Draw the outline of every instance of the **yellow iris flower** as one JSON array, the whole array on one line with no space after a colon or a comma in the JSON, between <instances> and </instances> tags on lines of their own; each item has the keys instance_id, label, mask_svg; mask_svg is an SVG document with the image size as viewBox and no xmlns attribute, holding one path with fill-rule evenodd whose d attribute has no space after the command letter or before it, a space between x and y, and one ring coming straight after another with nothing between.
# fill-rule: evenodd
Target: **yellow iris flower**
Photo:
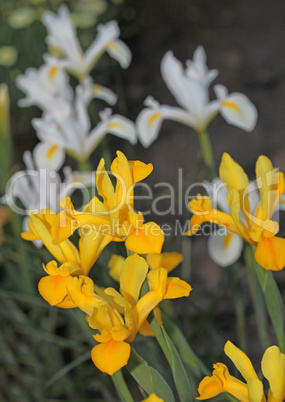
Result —
<instances>
[{"instance_id":1,"label":"yellow iris flower","mask_svg":"<svg viewBox=\"0 0 285 402\"><path fill-rule=\"evenodd\" d=\"M130 345L134 340L136 335L152 310L164 299L178 298L189 295L191 288L189 284L175 277L167 278L167 269L159 268L148 271L148 265L144 258L135 254L125 259L120 275L120 293L112 288L102 289L96 286L91 279L85 276L70 278L67 284L68 293L73 303L87 314L90 327L100 332L93 336L99 344L94 347L91 354L92 360L98 369L111 375L122 367L127 364L131 350ZM147 277L149 291L140 298L141 287Z\"/></svg>"},{"instance_id":2,"label":"yellow iris flower","mask_svg":"<svg viewBox=\"0 0 285 402\"><path fill-rule=\"evenodd\" d=\"M265 402L266 400L263 389L263 384L259 379L248 357L239 349L228 340L224 349L226 354L232 361L247 383L243 382L230 375L227 367L221 363L214 364L214 370L211 377L205 377L201 382L198 390L200 396L196 399L203 400L212 398L223 392L227 392L242 402ZM285 397L285 355L281 353L277 346L272 346L267 349L264 354L261 362L261 366L264 377L268 380L270 386L267 398L268 402L282 402Z\"/></svg>"},{"instance_id":3,"label":"yellow iris flower","mask_svg":"<svg viewBox=\"0 0 285 402\"><path fill-rule=\"evenodd\" d=\"M279 230L279 226L277 222L271 220L272 216L281 196L285 190L284 174L278 171L273 166L271 161L265 156L260 156L257 161L256 168L257 185L259 190L260 201L255 210L256 211L252 211L249 199L249 181L248 177L240 165L235 162L228 153L223 153L219 171L220 178L228 190L227 201L230 210L230 214L222 212L213 208L209 197L203 197L199 194L196 200L190 201L189 206L194 214L190 221L190 230L185 234L190 236L196 233L203 222L211 222L225 227L231 232L239 235L252 245L256 246L255 257L257 262L264 268L268 270L281 270L285 265L285 239L276 236Z\"/></svg>"},{"instance_id":4,"label":"yellow iris flower","mask_svg":"<svg viewBox=\"0 0 285 402\"><path fill-rule=\"evenodd\" d=\"M182 254L175 252L167 252L159 254L147 254L146 259L150 269L165 268L168 273L178 266L183 260ZM119 255L114 254L111 258L108 264L109 270L110 268L109 274L115 281L120 282L120 277L125 260L125 258ZM156 336L147 320L141 325L139 332L143 335L146 336ZM163 324L159 307L154 307L154 313L159 325Z\"/></svg>"},{"instance_id":5,"label":"yellow iris flower","mask_svg":"<svg viewBox=\"0 0 285 402\"><path fill-rule=\"evenodd\" d=\"M38 286L40 294L50 305L65 308L71 308L76 307L69 297L66 288L67 283L70 276L87 275L95 262L106 245L111 241L111 237L103 235L93 230L86 234L81 231L78 250L70 240L66 239L57 245L53 243L51 232L52 226L57 215L51 210L42 210L37 214L30 213L29 227L29 231L22 233L22 238L29 241L41 240L46 247L61 265L58 267L56 261L50 261L44 268L48 276L43 277L40 281Z\"/></svg>"},{"instance_id":6,"label":"yellow iris flower","mask_svg":"<svg viewBox=\"0 0 285 402\"><path fill-rule=\"evenodd\" d=\"M57 244L67 238L79 227L86 226L88 227L93 226L98 232L112 236L114 241L124 241L127 248L132 251L140 254L155 253L160 253L164 240L164 233L157 224L153 222L143 223L144 219L142 214L134 212L134 189L135 183L144 179L152 172L153 168L152 164L147 165L139 161L128 161L124 154L117 150L117 158L115 158L111 166L111 171L116 178L116 186L115 189L108 173L105 169L105 162L102 158L96 171L96 186L98 193L102 198L103 202L100 201L98 197L95 197L84 207L82 212L76 211L69 197L63 200L60 204L63 209L59 214L53 226L52 232L54 241Z\"/></svg>"}]
</instances>

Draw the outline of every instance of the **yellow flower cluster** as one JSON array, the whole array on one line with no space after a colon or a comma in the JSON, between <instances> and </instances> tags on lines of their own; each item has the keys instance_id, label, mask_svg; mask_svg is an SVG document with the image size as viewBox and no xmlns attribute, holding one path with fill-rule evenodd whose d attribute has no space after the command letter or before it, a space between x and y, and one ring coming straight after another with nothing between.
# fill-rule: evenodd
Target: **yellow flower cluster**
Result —
<instances>
[{"instance_id":1,"label":"yellow flower cluster","mask_svg":"<svg viewBox=\"0 0 285 402\"><path fill-rule=\"evenodd\" d=\"M230 375L227 367L222 363L218 363L214 365L214 370L211 377L205 377L201 382L198 389L200 396L196 399L204 400L214 397L221 393L225 392L230 394L238 400L242 402L266 402L262 383L257 375L249 358L239 349L228 340L224 349L226 354L232 361L245 380L247 384ZM271 346L265 352L261 362L261 366L263 374L268 381L270 386L267 398L268 402L282 402L285 397L285 355L281 353L277 346Z\"/></svg>"},{"instance_id":2,"label":"yellow flower cluster","mask_svg":"<svg viewBox=\"0 0 285 402\"><path fill-rule=\"evenodd\" d=\"M250 185L248 177L240 165L233 160L228 153L223 153L222 160L220 166L219 173L221 181L228 190L227 201L230 213L226 213L213 208L209 197L198 195L196 200L190 201L189 206L194 215L190 221L190 230L185 234L191 236L197 232L201 224L205 222L209 222L223 226L231 232L239 235L250 244L256 247L255 256L257 262L264 268L268 270L281 270L285 265L285 239L276 236L279 230L279 226L277 222L272 220L272 216L278 204L280 197L285 191L284 173L279 172L273 166L272 162L265 156L260 156L256 163L256 184L259 191L259 197L257 205L254 210L249 198Z\"/></svg>"},{"instance_id":3,"label":"yellow flower cluster","mask_svg":"<svg viewBox=\"0 0 285 402\"><path fill-rule=\"evenodd\" d=\"M149 175L153 168L151 164L147 165L138 161L128 161L124 154L117 152L117 157L111 165L111 171L116 178L116 186L114 187L102 159L96 172L96 185L97 191L102 200L95 196L80 212L76 211L69 198L61 201L62 211L57 215L49 210L43 210L36 214L30 213L29 230L21 235L28 241L41 240L57 261L53 260L43 267L48 275L42 278L39 283L39 291L44 299L51 305L63 308L73 308L77 307L86 313L89 326L98 332L93 336L98 343L93 349L91 355L94 363L98 369L111 375L128 363L131 349L130 345L139 331L147 336L153 333L146 319L153 309L160 321L158 305L163 299L172 299L190 295L191 286L177 277L168 277L168 273L181 262L182 258L179 253L168 253L160 254L164 239L164 234L157 224L153 222L143 223L143 215L134 211L134 185ZM114 255L110 262L110 275L120 283L119 291L110 287L103 289L97 286L88 275L92 267L102 251L112 241L124 241L127 249L134 253L125 259ZM80 237L78 248L68 239L78 228ZM137 254L147 254L147 260L139 255ZM145 282L146 291L142 291L142 286Z\"/></svg>"}]
</instances>

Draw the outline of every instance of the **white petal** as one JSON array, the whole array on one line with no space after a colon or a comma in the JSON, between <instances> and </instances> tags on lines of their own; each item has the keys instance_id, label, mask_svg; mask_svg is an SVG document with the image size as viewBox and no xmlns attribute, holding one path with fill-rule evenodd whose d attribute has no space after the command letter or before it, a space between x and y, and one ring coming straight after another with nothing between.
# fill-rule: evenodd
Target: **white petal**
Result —
<instances>
[{"instance_id":1,"label":"white petal","mask_svg":"<svg viewBox=\"0 0 285 402\"><path fill-rule=\"evenodd\" d=\"M58 171L62 166L64 162L65 158L65 153L62 148L55 144L47 143L43 142L36 145L34 149L33 154L34 159L37 169L46 168L46 169Z\"/></svg>"},{"instance_id":2,"label":"white petal","mask_svg":"<svg viewBox=\"0 0 285 402\"><path fill-rule=\"evenodd\" d=\"M227 122L243 129L247 131L252 131L255 127L257 120L257 111L255 107L252 103L244 94L238 93L233 93L227 96L225 90L222 86L215 86L215 91L218 97L221 102L220 109L221 114Z\"/></svg>"},{"instance_id":3,"label":"white petal","mask_svg":"<svg viewBox=\"0 0 285 402\"><path fill-rule=\"evenodd\" d=\"M279 209L283 211L285 211L285 194L283 194L280 199L279 204Z\"/></svg>"},{"instance_id":4,"label":"white petal","mask_svg":"<svg viewBox=\"0 0 285 402\"><path fill-rule=\"evenodd\" d=\"M107 131L112 134L116 135L116 136L121 138L126 139L132 144L136 144L137 140L135 125L133 122L126 118L122 116L118 115L113 115L110 120L107 126Z\"/></svg>"},{"instance_id":5,"label":"white petal","mask_svg":"<svg viewBox=\"0 0 285 402\"><path fill-rule=\"evenodd\" d=\"M216 232L211 235L209 239L207 244L208 250L210 256L214 262L222 267L228 266L234 263L240 257L242 250L243 246L243 242L241 237L237 235L227 232L228 237L226 242L226 236L222 233L225 233L225 229L216 227Z\"/></svg>"},{"instance_id":6,"label":"white petal","mask_svg":"<svg viewBox=\"0 0 285 402\"><path fill-rule=\"evenodd\" d=\"M132 56L131 52L127 45L122 41L118 39L115 41L109 42L107 45L106 50L112 58L113 58L118 61L122 68L127 68L130 64Z\"/></svg>"},{"instance_id":7,"label":"white petal","mask_svg":"<svg viewBox=\"0 0 285 402\"><path fill-rule=\"evenodd\" d=\"M85 60L86 74L90 71L95 63L105 50L108 43L115 41L119 37L120 31L118 25L116 21L111 21L106 24L98 26L98 33L96 38L86 51L85 54Z\"/></svg>"},{"instance_id":8,"label":"white petal","mask_svg":"<svg viewBox=\"0 0 285 402\"><path fill-rule=\"evenodd\" d=\"M138 131L138 136L141 143L146 149L157 139L161 126L163 119L162 113L159 108L144 108L139 114L137 118L136 123Z\"/></svg>"},{"instance_id":9,"label":"white petal","mask_svg":"<svg viewBox=\"0 0 285 402\"><path fill-rule=\"evenodd\" d=\"M85 103L88 105L90 101L94 98L101 99L107 102L108 104L113 105L117 102L117 95L111 90L110 89L100 85L93 82L92 78L89 76L82 80L80 87L81 87L83 92L82 92L84 99Z\"/></svg>"},{"instance_id":10,"label":"white petal","mask_svg":"<svg viewBox=\"0 0 285 402\"><path fill-rule=\"evenodd\" d=\"M214 91L219 101L223 101L227 96L228 95L228 91L226 87L225 86L218 84L220 85L215 85L214 87Z\"/></svg>"}]
</instances>

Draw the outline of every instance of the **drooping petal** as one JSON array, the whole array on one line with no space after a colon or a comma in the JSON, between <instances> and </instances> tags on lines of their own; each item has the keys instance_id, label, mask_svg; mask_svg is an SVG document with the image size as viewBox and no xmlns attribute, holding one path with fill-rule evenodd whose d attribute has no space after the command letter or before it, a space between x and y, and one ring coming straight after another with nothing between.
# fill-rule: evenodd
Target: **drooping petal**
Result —
<instances>
[{"instance_id":1,"label":"drooping petal","mask_svg":"<svg viewBox=\"0 0 285 402\"><path fill-rule=\"evenodd\" d=\"M141 287L146 277L148 270L148 265L145 259L135 254L126 258L123 265L120 276L120 291L132 308L139 298Z\"/></svg>"},{"instance_id":2,"label":"drooping petal","mask_svg":"<svg viewBox=\"0 0 285 402\"><path fill-rule=\"evenodd\" d=\"M125 241L125 244L127 248L135 253L140 254L150 254L148 253L158 254L160 253L164 242L164 234L162 230L156 223L152 222L145 223L141 227L135 228Z\"/></svg>"},{"instance_id":3,"label":"drooping petal","mask_svg":"<svg viewBox=\"0 0 285 402\"><path fill-rule=\"evenodd\" d=\"M108 124L107 127L106 131L120 138L126 139L127 140L132 144L136 144L137 140L135 125L132 121L120 115L112 115Z\"/></svg>"},{"instance_id":4,"label":"drooping petal","mask_svg":"<svg viewBox=\"0 0 285 402\"><path fill-rule=\"evenodd\" d=\"M202 400L212 398L223 392L229 393L240 401L243 402L249 402L247 385L235 378L229 374L228 369L223 363L214 364L214 368L213 375L210 377L208 376L203 379L199 385L198 391L200 395L197 399Z\"/></svg>"},{"instance_id":5,"label":"drooping petal","mask_svg":"<svg viewBox=\"0 0 285 402\"><path fill-rule=\"evenodd\" d=\"M65 264L58 268L55 261L50 261L44 269L49 275L42 278L41 279L38 285L38 288L41 295L51 306L56 306L66 308L72 308L76 307L74 303L70 300L68 295L67 288L67 283L70 277L71 273L73 269L72 264Z\"/></svg>"},{"instance_id":6,"label":"drooping petal","mask_svg":"<svg viewBox=\"0 0 285 402\"><path fill-rule=\"evenodd\" d=\"M241 237L235 234L228 232L226 232L224 228L221 228L216 231L212 233L208 240L207 245L209 254L213 261L217 264L222 267L226 267L232 264L240 258L243 246L243 242ZM224 230L221 234L219 230Z\"/></svg>"},{"instance_id":7,"label":"drooping petal","mask_svg":"<svg viewBox=\"0 0 285 402\"><path fill-rule=\"evenodd\" d=\"M211 222L215 224L223 226L232 232L239 234L239 232L231 215L220 211L216 209L212 208L211 201L209 197L204 197L198 194L196 200L189 201L189 207L194 214L190 221L190 230L184 234L191 236L196 233L204 222Z\"/></svg>"},{"instance_id":8,"label":"drooping petal","mask_svg":"<svg viewBox=\"0 0 285 402\"><path fill-rule=\"evenodd\" d=\"M93 308L96 303L102 303L102 298L95 294L93 281L89 277L83 276L77 277L70 277L66 284L66 287L71 300L74 302L75 306L79 308L87 314L90 315L92 314Z\"/></svg>"},{"instance_id":9,"label":"drooping petal","mask_svg":"<svg viewBox=\"0 0 285 402\"><path fill-rule=\"evenodd\" d=\"M122 41L118 39L116 40L108 43L106 47L106 50L109 55L116 60L117 60L122 68L126 69L130 64L132 56L131 52L127 45Z\"/></svg>"},{"instance_id":10,"label":"drooping petal","mask_svg":"<svg viewBox=\"0 0 285 402\"><path fill-rule=\"evenodd\" d=\"M139 139L142 145L147 149L158 137L159 132L162 124L163 118L161 111L157 108L144 108L139 114L137 118L136 123L138 130Z\"/></svg>"},{"instance_id":11,"label":"drooping petal","mask_svg":"<svg viewBox=\"0 0 285 402\"><path fill-rule=\"evenodd\" d=\"M58 171L62 166L64 162L65 158L65 153L63 149L56 144L42 142L42 143L37 144L33 151L33 155L36 165L38 169L45 168L51 170Z\"/></svg>"},{"instance_id":12,"label":"drooping petal","mask_svg":"<svg viewBox=\"0 0 285 402\"><path fill-rule=\"evenodd\" d=\"M174 299L182 297L188 297L190 292L192 289L190 285L188 283L181 279L176 277L172 277L167 279L166 288L166 293L163 298L164 299Z\"/></svg>"},{"instance_id":13,"label":"drooping petal","mask_svg":"<svg viewBox=\"0 0 285 402\"><path fill-rule=\"evenodd\" d=\"M41 279L38 285L39 292L44 299L52 306L57 306L67 308L74 308L77 306L69 299L67 289L67 283L70 277L66 276L56 275L58 276L46 276ZM68 297L68 304L62 304Z\"/></svg>"},{"instance_id":14,"label":"drooping petal","mask_svg":"<svg viewBox=\"0 0 285 402\"><path fill-rule=\"evenodd\" d=\"M134 184L135 183L140 182L150 175L153 170L153 165L150 163L146 164L140 161L129 161L130 166L131 166L133 177Z\"/></svg>"},{"instance_id":15,"label":"drooping petal","mask_svg":"<svg viewBox=\"0 0 285 402\"><path fill-rule=\"evenodd\" d=\"M91 356L93 362L97 368L101 371L110 375L112 375L127 364L130 354L131 348L129 344L125 342L118 342L111 340L110 342L104 343L97 345L92 349Z\"/></svg>"},{"instance_id":16,"label":"drooping petal","mask_svg":"<svg viewBox=\"0 0 285 402\"><path fill-rule=\"evenodd\" d=\"M183 256L181 253L173 252L168 252L170 253L154 254L148 254L147 257L147 261L151 269L154 269L162 267L167 269L167 272L170 272L180 264L183 260Z\"/></svg>"},{"instance_id":17,"label":"drooping petal","mask_svg":"<svg viewBox=\"0 0 285 402\"><path fill-rule=\"evenodd\" d=\"M278 271L283 269L285 265L285 239L275 236L269 237L264 237L259 243L258 241L257 247L255 253L255 258L258 263L265 269L269 270Z\"/></svg>"},{"instance_id":18,"label":"drooping petal","mask_svg":"<svg viewBox=\"0 0 285 402\"><path fill-rule=\"evenodd\" d=\"M221 114L227 122L243 129L249 132L254 129L257 121L257 111L255 107L252 103L244 94L238 93L232 93L224 98L220 98L221 103L220 110ZM216 92L217 96L219 96L221 92L216 88L220 86L215 86L214 89Z\"/></svg>"},{"instance_id":19,"label":"drooping petal","mask_svg":"<svg viewBox=\"0 0 285 402\"><path fill-rule=\"evenodd\" d=\"M270 388L268 396L268 402L282 402L285 397L285 357L277 346L272 346L267 349L264 354L261 363L262 371L264 375L269 382Z\"/></svg>"}]
</instances>

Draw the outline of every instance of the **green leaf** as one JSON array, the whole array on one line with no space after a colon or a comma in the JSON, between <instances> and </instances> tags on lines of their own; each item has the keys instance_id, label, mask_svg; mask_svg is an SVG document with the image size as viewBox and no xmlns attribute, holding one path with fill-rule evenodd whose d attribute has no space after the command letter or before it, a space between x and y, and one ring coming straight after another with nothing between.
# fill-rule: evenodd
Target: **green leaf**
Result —
<instances>
[{"instance_id":1,"label":"green leaf","mask_svg":"<svg viewBox=\"0 0 285 402\"><path fill-rule=\"evenodd\" d=\"M162 316L163 324L165 328L173 342L179 352L182 359L187 365L193 374L199 377L203 375L209 375L209 371L204 364L195 353L192 349L181 330L176 324L176 323L171 320L163 314Z\"/></svg>"},{"instance_id":2,"label":"green leaf","mask_svg":"<svg viewBox=\"0 0 285 402\"><path fill-rule=\"evenodd\" d=\"M136 352L132 347L131 355L127 367L130 373L137 382L144 390L148 394L155 393L156 395L164 400L164 402L175 402L175 400L172 391L167 383L161 375L153 368L140 356Z\"/></svg>"},{"instance_id":3,"label":"green leaf","mask_svg":"<svg viewBox=\"0 0 285 402\"><path fill-rule=\"evenodd\" d=\"M189 402L193 400L193 398L188 378L183 364L175 346L174 345L163 326L161 326L161 330L164 336L167 345L170 352L171 359L170 364L172 370L173 376L175 383L181 402Z\"/></svg>"}]
</instances>

